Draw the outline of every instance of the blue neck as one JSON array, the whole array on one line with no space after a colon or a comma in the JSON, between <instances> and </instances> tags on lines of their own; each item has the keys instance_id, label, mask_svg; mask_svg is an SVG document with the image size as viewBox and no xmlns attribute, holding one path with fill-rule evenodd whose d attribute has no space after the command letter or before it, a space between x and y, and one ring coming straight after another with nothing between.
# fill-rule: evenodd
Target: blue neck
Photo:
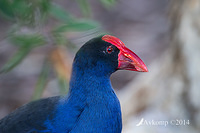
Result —
<instances>
[{"instance_id":1,"label":"blue neck","mask_svg":"<svg viewBox=\"0 0 200 133\"><path fill-rule=\"evenodd\" d=\"M95 63L94 64L92 60L87 60L82 57L83 58L78 57L80 58L75 58L73 65L72 76L71 75L70 87L70 91L71 93L74 92L80 93L81 92L85 94L92 92L92 93L101 91L104 92L113 90L111 86L110 79L110 75L116 70L111 67L113 66L106 65L104 62L100 61L99 61ZM88 64L92 64L93 65L88 65ZM98 88L100 89L97 89Z\"/></svg>"},{"instance_id":2,"label":"blue neck","mask_svg":"<svg viewBox=\"0 0 200 133\"><path fill-rule=\"evenodd\" d=\"M84 70L80 67L74 67L73 68L70 84L70 90L69 94L67 98L62 99L57 107L57 111L56 116L54 120L54 124L57 128L54 132L66 132L75 133L79 132L84 133L88 132L88 133L92 132L105 133L103 132L110 133L121 133L122 124L121 121L121 111L119 102L111 86L110 79L110 74L105 74L100 70L105 68L100 68L96 74L94 70L96 68L84 69Z\"/></svg>"},{"instance_id":3,"label":"blue neck","mask_svg":"<svg viewBox=\"0 0 200 133\"><path fill-rule=\"evenodd\" d=\"M81 71L75 71L78 69L74 69L72 73L72 78L70 84L70 94L71 96L75 96L76 94L77 102L80 103L82 107L85 103L87 107L84 108L83 116L87 116L87 120L83 117L78 118L83 121L81 122L80 120L79 124L80 128L76 128L75 127L74 132L96 132L105 133L103 132L112 133L121 133L122 124L121 121L121 113L120 104L116 95L111 85L110 80L110 75L103 75L100 70L101 73L93 73L94 71L87 69L90 71L79 72ZM86 123L90 125L92 126L90 126L86 125ZM90 122L88 122L89 119Z\"/></svg>"},{"instance_id":4,"label":"blue neck","mask_svg":"<svg viewBox=\"0 0 200 133\"><path fill-rule=\"evenodd\" d=\"M100 73L94 73L94 71L90 70L89 71L85 71L81 72L82 71L73 70L70 83L70 92L79 92L88 93L94 91L101 91L105 92L106 91L112 90L111 84L110 81L110 75L101 75L101 71ZM100 87L99 89L97 88Z\"/></svg>"}]
</instances>

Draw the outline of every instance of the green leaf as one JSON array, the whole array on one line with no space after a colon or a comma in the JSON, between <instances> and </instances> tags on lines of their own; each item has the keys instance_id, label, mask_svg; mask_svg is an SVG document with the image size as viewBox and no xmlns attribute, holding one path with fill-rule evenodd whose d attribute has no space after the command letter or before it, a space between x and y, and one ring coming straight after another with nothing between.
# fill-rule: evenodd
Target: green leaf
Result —
<instances>
[{"instance_id":1,"label":"green leaf","mask_svg":"<svg viewBox=\"0 0 200 133\"><path fill-rule=\"evenodd\" d=\"M14 35L11 37L11 41L19 47L19 49L8 62L4 65L0 71L0 73L5 73L10 71L11 70L21 62L28 54L34 47L39 46L43 44L44 44L44 38L40 35L36 34L30 35L26 35L22 34L24 35Z\"/></svg>"},{"instance_id":2,"label":"green leaf","mask_svg":"<svg viewBox=\"0 0 200 133\"><path fill-rule=\"evenodd\" d=\"M44 91L46 84L47 84L48 74L50 70L50 64L46 59L43 64L43 66L38 79L35 89L32 99L32 100L36 100L40 98L41 98L42 95Z\"/></svg>"},{"instance_id":3,"label":"green leaf","mask_svg":"<svg viewBox=\"0 0 200 133\"><path fill-rule=\"evenodd\" d=\"M33 16L33 11L30 5L31 5L30 2L22 0L14 0L10 1L6 0L2 0L2 3L0 3L1 4L4 4L5 7L0 7L1 8L3 13L9 17L13 19L16 19L16 17L18 21L25 22L33 20L32 18Z\"/></svg>"},{"instance_id":4,"label":"green leaf","mask_svg":"<svg viewBox=\"0 0 200 133\"><path fill-rule=\"evenodd\" d=\"M41 0L38 5L39 6L40 6L41 13L45 13L49 12L49 11L51 7L51 0Z\"/></svg>"},{"instance_id":5,"label":"green leaf","mask_svg":"<svg viewBox=\"0 0 200 133\"><path fill-rule=\"evenodd\" d=\"M45 43L45 39L42 35L38 34L16 34L18 35L13 34L10 39L12 42L14 44L21 47L33 47L31 48L38 46L39 46Z\"/></svg>"},{"instance_id":6,"label":"green leaf","mask_svg":"<svg viewBox=\"0 0 200 133\"><path fill-rule=\"evenodd\" d=\"M0 0L0 13L4 15L9 18L13 18L14 16L12 7L11 2L10 2L7 0Z\"/></svg>"},{"instance_id":7,"label":"green leaf","mask_svg":"<svg viewBox=\"0 0 200 133\"><path fill-rule=\"evenodd\" d=\"M52 4L50 7L50 14L54 17L65 22L69 22L73 20L74 18L64 9L60 6L56 4Z\"/></svg>"},{"instance_id":8,"label":"green leaf","mask_svg":"<svg viewBox=\"0 0 200 133\"><path fill-rule=\"evenodd\" d=\"M68 42L67 38L62 34L55 32L54 33L53 31L52 36L54 39L54 43L55 41L56 45L66 45Z\"/></svg>"},{"instance_id":9,"label":"green leaf","mask_svg":"<svg viewBox=\"0 0 200 133\"><path fill-rule=\"evenodd\" d=\"M116 0L100 0L103 5L107 8L111 7L112 6L116 3Z\"/></svg>"},{"instance_id":10,"label":"green leaf","mask_svg":"<svg viewBox=\"0 0 200 133\"><path fill-rule=\"evenodd\" d=\"M79 21L67 24L62 25L53 31L56 32L61 32L76 31L84 31L93 29L98 27L98 24L96 22L87 20L88 21Z\"/></svg>"},{"instance_id":11,"label":"green leaf","mask_svg":"<svg viewBox=\"0 0 200 133\"><path fill-rule=\"evenodd\" d=\"M5 73L10 71L11 70L21 62L27 55L30 51L32 49L25 47L21 47L13 56L2 68L0 71L0 73Z\"/></svg>"},{"instance_id":12,"label":"green leaf","mask_svg":"<svg viewBox=\"0 0 200 133\"><path fill-rule=\"evenodd\" d=\"M1 13L6 17L10 19L14 19L16 16L20 16L20 14L28 13L27 12L27 10L25 9L28 9L26 4L24 0L16 0L12 1L8 0L0 0L0 13ZM24 12L25 10L26 12Z\"/></svg>"},{"instance_id":13,"label":"green leaf","mask_svg":"<svg viewBox=\"0 0 200 133\"><path fill-rule=\"evenodd\" d=\"M85 17L89 17L91 14L90 15L91 11L90 6L87 0L76 0L79 4L79 6L81 10L81 11Z\"/></svg>"}]
</instances>

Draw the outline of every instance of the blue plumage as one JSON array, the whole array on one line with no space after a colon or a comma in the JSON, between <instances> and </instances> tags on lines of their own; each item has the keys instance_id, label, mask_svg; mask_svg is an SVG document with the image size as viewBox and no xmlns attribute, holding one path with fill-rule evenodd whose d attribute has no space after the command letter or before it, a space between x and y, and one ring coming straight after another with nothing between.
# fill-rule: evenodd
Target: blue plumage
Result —
<instances>
[{"instance_id":1,"label":"blue plumage","mask_svg":"<svg viewBox=\"0 0 200 133\"><path fill-rule=\"evenodd\" d=\"M111 86L110 81L110 75L116 70L117 64L117 55L116 58L116 64L108 65L110 61L106 54L102 54L101 50L100 52L96 51L95 49L104 49L109 44L105 43L105 44L100 41L100 37L98 42L96 39L94 44L93 40L85 44L78 52L74 60L71 80L70 83L70 89L69 96L65 99L61 99L58 105L57 104L57 109L55 117L53 121L58 128L57 128L56 132L64 132L66 131L72 133L92 133L96 132L103 133L120 133L122 128L120 104ZM48 125L55 125L51 123L52 121L47 121ZM116 48L116 50L116 56L118 53ZM94 56L97 55L98 57ZM92 53L95 52L95 54Z\"/></svg>"},{"instance_id":2,"label":"blue plumage","mask_svg":"<svg viewBox=\"0 0 200 133\"><path fill-rule=\"evenodd\" d=\"M70 90L67 96L60 97L60 96L43 99L29 103L19 108L7 116L0 120L0 133L121 133L122 127L122 122L120 104L118 99L110 83L110 75L118 69L126 69L136 71L147 71L147 69L143 62L133 52L126 48L124 44L118 39L112 36L106 35L91 40L84 44L77 53L73 63L73 68L70 83Z\"/></svg>"}]
</instances>

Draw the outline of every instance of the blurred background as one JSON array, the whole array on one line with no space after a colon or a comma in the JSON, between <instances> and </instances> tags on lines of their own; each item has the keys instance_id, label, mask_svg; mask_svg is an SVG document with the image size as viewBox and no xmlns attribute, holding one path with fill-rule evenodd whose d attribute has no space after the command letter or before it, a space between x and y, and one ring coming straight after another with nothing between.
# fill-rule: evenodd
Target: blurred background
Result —
<instances>
[{"instance_id":1,"label":"blurred background","mask_svg":"<svg viewBox=\"0 0 200 133\"><path fill-rule=\"evenodd\" d=\"M92 38L105 33L111 34L119 38L132 50L140 56L149 69L149 73L142 73L123 71L119 71L113 74L111 78L113 86L120 100L122 109L123 119L123 133L175 133L200 133L200 29L200 0L98 0L96 1L88 0L5 0L0 0L0 119L18 107L30 101L38 99L42 97L48 97L67 93L72 61L77 50L87 41Z\"/></svg>"}]
</instances>

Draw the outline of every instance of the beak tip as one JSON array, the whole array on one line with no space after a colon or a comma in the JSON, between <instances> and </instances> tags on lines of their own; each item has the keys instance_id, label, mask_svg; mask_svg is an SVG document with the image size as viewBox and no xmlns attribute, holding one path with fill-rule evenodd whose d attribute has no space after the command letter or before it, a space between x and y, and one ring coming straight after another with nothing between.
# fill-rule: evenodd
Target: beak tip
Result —
<instances>
[{"instance_id":1,"label":"beak tip","mask_svg":"<svg viewBox=\"0 0 200 133\"><path fill-rule=\"evenodd\" d=\"M143 71L141 72L148 72L148 68L147 67L142 60L142 64L141 68Z\"/></svg>"},{"instance_id":2,"label":"beak tip","mask_svg":"<svg viewBox=\"0 0 200 133\"><path fill-rule=\"evenodd\" d=\"M146 66L145 66L143 70L143 72L148 72L148 70Z\"/></svg>"},{"instance_id":3,"label":"beak tip","mask_svg":"<svg viewBox=\"0 0 200 133\"><path fill-rule=\"evenodd\" d=\"M145 65L137 69L138 72L148 72L148 70L146 66Z\"/></svg>"}]
</instances>

